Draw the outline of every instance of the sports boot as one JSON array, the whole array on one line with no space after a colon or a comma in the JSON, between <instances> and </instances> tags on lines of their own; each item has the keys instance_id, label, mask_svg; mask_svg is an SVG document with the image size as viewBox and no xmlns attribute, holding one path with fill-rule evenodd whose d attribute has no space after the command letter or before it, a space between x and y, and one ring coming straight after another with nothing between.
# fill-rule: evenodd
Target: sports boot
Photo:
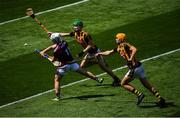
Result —
<instances>
[{"instance_id":1,"label":"sports boot","mask_svg":"<svg viewBox=\"0 0 180 118\"><path fill-rule=\"evenodd\" d=\"M97 81L99 83L103 83L104 79L105 78L98 78Z\"/></svg>"},{"instance_id":2,"label":"sports boot","mask_svg":"<svg viewBox=\"0 0 180 118\"><path fill-rule=\"evenodd\" d=\"M142 93L141 95L137 97L137 105L139 105L142 101L144 99L145 95Z\"/></svg>"},{"instance_id":3,"label":"sports boot","mask_svg":"<svg viewBox=\"0 0 180 118\"><path fill-rule=\"evenodd\" d=\"M60 97L56 97L51 100L55 101L60 101L61 98Z\"/></svg>"},{"instance_id":4,"label":"sports boot","mask_svg":"<svg viewBox=\"0 0 180 118\"><path fill-rule=\"evenodd\" d=\"M112 84L113 87L117 87L120 86L120 80L118 79L119 80L114 80Z\"/></svg>"},{"instance_id":5,"label":"sports boot","mask_svg":"<svg viewBox=\"0 0 180 118\"><path fill-rule=\"evenodd\" d=\"M165 107L166 103L164 97L163 99L162 97L158 100L157 105L161 108Z\"/></svg>"}]
</instances>

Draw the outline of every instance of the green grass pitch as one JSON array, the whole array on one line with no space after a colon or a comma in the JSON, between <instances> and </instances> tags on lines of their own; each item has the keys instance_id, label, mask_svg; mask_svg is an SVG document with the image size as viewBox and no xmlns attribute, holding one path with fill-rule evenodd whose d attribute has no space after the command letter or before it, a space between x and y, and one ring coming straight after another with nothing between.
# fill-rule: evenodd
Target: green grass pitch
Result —
<instances>
[{"instance_id":1,"label":"green grass pitch","mask_svg":"<svg viewBox=\"0 0 180 118\"><path fill-rule=\"evenodd\" d=\"M87 2L37 16L40 21L51 31L56 32L68 32L72 31L71 26L73 20L77 18L82 19L85 24L85 30L89 32L93 37L94 41L101 50L113 49L115 45L114 37L117 32L125 32L128 36L128 41L133 44L138 48L138 52L137 56L139 60L151 57L180 47L179 39L180 35L179 23L180 19L180 0L92 0ZM54 95L53 93L46 94L42 96L20 103L10 106L5 107L0 109L0 116L78 116L83 117L90 116L94 117L103 116L111 117L126 116L158 116L162 117L167 116L180 116L179 108L180 104L178 91L180 90L179 85L179 75L180 53L177 52L152 61L145 62L144 65L150 80L158 89L162 95L166 98L168 103L166 108L160 109L154 105L155 98L147 91L143 88L137 80L132 83L146 94L146 98L140 108L135 105L136 100L135 96L120 88L114 88L110 86L112 80L106 74L105 78L105 82L101 87L91 80L61 89L65 98L59 102L52 102L51 99ZM53 88L53 79L55 68L46 60L39 57L33 52L36 47L42 49L51 44L46 34L31 18L28 18L14 22L0 25L0 73L0 105L2 105L21 99L46 91ZM11 1L0 0L1 4L0 21L3 22L7 20L24 16L26 7L32 7L36 13L38 12L78 1L70 0L59 1L55 0L50 1L46 0L37 0L33 3L32 0L21 1L23 0ZM106 60L111 68L116 68L124 65L124 61L118 55L106 57ZM62 85L63 85L85 78L74 73L69 73L63 80ZM68 38L70 48L74 56L83 49L77 44L73 39ZM87 68L96 74L102 73L101 69L96 65ZM121 78L126 70L124 69L115 73ZM32 44L24 47L24 43Z\"/></svg>"}]
</instances>

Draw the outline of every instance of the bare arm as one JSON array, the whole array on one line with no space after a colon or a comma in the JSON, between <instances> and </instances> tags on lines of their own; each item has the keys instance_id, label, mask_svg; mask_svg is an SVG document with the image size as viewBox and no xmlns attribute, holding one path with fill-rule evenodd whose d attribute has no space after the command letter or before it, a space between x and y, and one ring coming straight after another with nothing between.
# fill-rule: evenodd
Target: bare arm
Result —
<instances>
[{"instance_id":1,"label":"bare arm","mask_svg":"<svg viewBox=\"0 0 180 118\"><path fill-rule=\"evenodd\" d=\"M93 44L92 40L89 40L87 47L82 51L84 52L88 52L89 50L93 45Z\"/></svg>"},{"instance_id":2,"label":"bare arm","mask_svg":"<svg viewBox=\"0 0 180 118\"><path fill-rule=\"evenodd\" d=\"M87 52L91 47L91 45L88 45L82 52L78 53L77 57L79 57L83 56L83 54Z\"/></svg>"},{"instance_id":3,"label":"bare arm","mask_svg":"<svg viewBox=\"0 0 180 118\"><path fill-rule=\"evenodd\" d=\"M91 36L88 34L84 37L84 39L87 44L86 48L82 49L84 50L78 54L78 57L80 57L85 53L89 51L93 46L95 46L93 43Z\"/></svg>"},{"instance_id":4,"label":"bare arm","mask_svg":"<svg viewBox=\"0 0 180 118\"><path fill-rule=\"evenodd\" d=\"M97 53L96 56L101 55L106 56L110 55L114 53L114 52L113 48L112 50L109 50L102 52Z\"/></svg>"},{"instance_id":5,"label":"bare arm","mask_svg":"<svg viewBox=\"0 0 180 118\"><path fill-rule=\"evenodd\" d=\"M48 47L40 52L41 56L43 56L48 52L56 47L56 44L55 44L53 45L52 45ZM50 59L54 60L53 57L50 56L49 58L52 58Z\"/></svg>"},{"instance_id":6,"label":"bare arm","mask_svg":"<svg viewBox=\"0 0 180 118\"><path fill-rule=\"evenodd\" d=\"M132 60L134 57L137 51L137 48L133 46L131 46L130 49L132 51L131 55L129 59L129 61L133 61Z\"/></svg>"},{"instance_id":7,"label":"bare arm","mask_svg":"<svg viewBox=\"0 0 180 118\"><path fill-rule=\"evenodd\" d=\"M70 33L60 33L61 36L70 36Z\"/></svg>"},{"instance_id":8,"label":"bare arm","mask_svg":"<svg viewBox=\"0 0 180 118\"><path fill-rule=\"evenodd\" d=\"M69 36L70 36L70 33L59 33L62 37ZM47 32L48 36L49 38L53 32Z\"/></svg>"}]
</instances>

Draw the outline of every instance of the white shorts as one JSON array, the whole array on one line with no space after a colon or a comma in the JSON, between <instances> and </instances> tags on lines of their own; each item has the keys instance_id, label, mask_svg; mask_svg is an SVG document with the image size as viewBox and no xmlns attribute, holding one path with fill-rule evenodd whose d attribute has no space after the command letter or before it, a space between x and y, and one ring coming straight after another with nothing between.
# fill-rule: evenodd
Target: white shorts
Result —
<instances>
[{"instance_id":1,"label":"white shorts","mask_svg":"<svg viewBox=\"0 0 180 118\"><path fill-rule=\"evenodd\" d=\"M64 75L69 71L76 71L80 68L79 64L75 63L71 63L73 64L68 64L58 67L56 73L58 76L63 76Z\"/></svg>"},{"instance_id":2,"label":"white shorts","mask_svg":"<svg viewBox=\"0 0 180 118\"><path fill-rule=\"evenodd\" d=\"M133 70L129 70L126 74L125 77L130 77L134 79L136 77L143 79L146 79L146 77L144 69L142 65L138 67Z\"/></svg>"}]
</instances>

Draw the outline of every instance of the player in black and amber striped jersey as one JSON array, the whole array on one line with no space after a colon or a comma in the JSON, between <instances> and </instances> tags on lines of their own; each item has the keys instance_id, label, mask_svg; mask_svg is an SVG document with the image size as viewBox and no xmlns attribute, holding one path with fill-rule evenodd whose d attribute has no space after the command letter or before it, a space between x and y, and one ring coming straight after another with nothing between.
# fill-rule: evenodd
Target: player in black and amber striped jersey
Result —
<instances>
[{"instance_id":1,"label":"player in black and amber striped jersey","mask_svg":"<svg viewBox=\"0 0 180 118\"><path fill-rule=\"evenodd\" d=\"M77 19L73 23L73 30L75 31L68 33L60 33L62 37L63 36L70 36L75 38L76 42L78 42L83 48L82 53L81 51L78 55L78 57L83 57L81 56L85 55L83 60L81 62L80 67L85 67L88 62L94 62L98 64L101 68L101 69L109 74L113 79L114 80L112 84L114 86L118 86L120 85L120 81L119 79L112 71L108 66L105 61L103 57L99 55L99 56L96 57L95 54L98 52L100 52L100 50L93 42L92 38L90 34L82 30L83 28L83 23L82 21Z\"/></svg>"},{"instance_id":2,"label":"player in black and amber striped jersey","mask_svg":"<svg viewBox=\"0 0 180 118\"><path fill-rule=\"evenodd\" d=\"M133 87L130 83L136 77L138 77L143 85L151 92L155 95L158 101L158 105L159 103L160 107L163 107L165 105L165 101L160 95L158 91L151 85L146 77L142 64L138 60L137 61L135 57L137 50L137 48L130 44L126 42L126 34L122 33L118 33L116 36L116 38L117 48L115 48L111 50L106 51L97 53L96 56L103 55L105 56L108 55L112 54L116 52L121 56L127 61L127 65L129 69L125 76L124 77L121 82L121 86L125 88L127 90L137 95L138 100L137 101L137 105L139 105L142 101L145 96L145 95Z\"/></svg>"}]
</instances>

